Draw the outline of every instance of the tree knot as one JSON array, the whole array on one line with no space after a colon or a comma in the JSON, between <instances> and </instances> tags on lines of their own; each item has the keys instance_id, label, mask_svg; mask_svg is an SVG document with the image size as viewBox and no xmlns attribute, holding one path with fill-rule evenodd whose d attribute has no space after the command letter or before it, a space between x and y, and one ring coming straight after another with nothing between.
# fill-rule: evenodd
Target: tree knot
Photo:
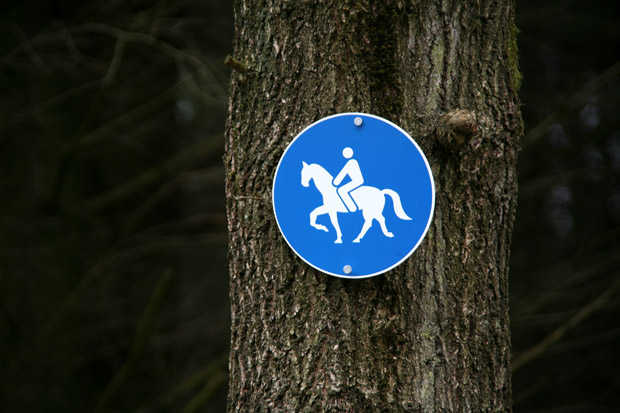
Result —
<instances>
[{"instance_id":1,"label":"tree knot","mask_svg":"<svg viewBox=\"0 0 620 413\"><path fill-rule=\"evenodd\" d=\"M469 110L461 109L457 109L443 115L440 119L436 128L437 138L440 144L447 149L454 152L458 150L470 141L477 134L477 124L475 114Z\"/></svg>"}]
</instances>

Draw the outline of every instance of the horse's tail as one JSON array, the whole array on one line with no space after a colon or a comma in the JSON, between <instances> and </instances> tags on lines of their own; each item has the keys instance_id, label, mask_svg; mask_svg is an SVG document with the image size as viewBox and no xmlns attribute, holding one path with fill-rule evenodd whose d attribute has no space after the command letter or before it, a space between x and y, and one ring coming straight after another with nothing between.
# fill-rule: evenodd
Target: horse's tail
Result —
<instances>
[{"instance_id":1,"label":"horse's tail","mask_svg":"<svg viewBox=\"0 0 620 413\"><path fill-rule=\"evenodd\" d=\"M385 189L381 191L383 195L387 194L391 197L393 201L394 211L398 218L405 220L411 220L411 219L404 211L398 193L390 189Z\"/></svg>"}]
</instances>

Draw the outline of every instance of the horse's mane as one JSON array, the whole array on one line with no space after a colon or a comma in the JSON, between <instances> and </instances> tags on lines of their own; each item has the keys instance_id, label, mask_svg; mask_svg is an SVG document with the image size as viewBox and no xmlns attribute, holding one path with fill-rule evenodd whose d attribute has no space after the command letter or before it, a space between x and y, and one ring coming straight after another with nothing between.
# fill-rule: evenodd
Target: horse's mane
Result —
<instances>
[{"instance_id":1,"label":"horse's mane","mask_svg":"<svg viewBox=\"0 0 620 413\"><path fill-rule=\"evenodd\" d=\"M317 173L319 173L328 177L329 177L329 182L332 182L333 180L333 176L325 169L320 165L318 164L310 164L309 167L313 167L312 168L317 170Z\"/></svg>"}]
</instances>

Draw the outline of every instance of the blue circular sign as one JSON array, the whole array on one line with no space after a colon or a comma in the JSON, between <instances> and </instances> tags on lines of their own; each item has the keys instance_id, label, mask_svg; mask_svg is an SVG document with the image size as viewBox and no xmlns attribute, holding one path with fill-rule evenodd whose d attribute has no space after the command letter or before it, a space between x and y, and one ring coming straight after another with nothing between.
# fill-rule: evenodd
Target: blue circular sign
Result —
<instances>
[{"instance_id":1,"label":"blue circular sign","mask_svg":"<svg viewBox=\"0 0 620 413\"><path fill-rule=\"evenodd\" d=\"M427 232L433 215L435 196L434 182L428 162L417 143L402 129L389 121L374 115L358 113L343 113L324 118L312 124L295 137L284 153L277 167L273 187L273 205L278 226L288 244L300 258L313 267L330 275L346 278L363 278L378 275L399 265L415 251Z\"/></svg>"}]
</instances>

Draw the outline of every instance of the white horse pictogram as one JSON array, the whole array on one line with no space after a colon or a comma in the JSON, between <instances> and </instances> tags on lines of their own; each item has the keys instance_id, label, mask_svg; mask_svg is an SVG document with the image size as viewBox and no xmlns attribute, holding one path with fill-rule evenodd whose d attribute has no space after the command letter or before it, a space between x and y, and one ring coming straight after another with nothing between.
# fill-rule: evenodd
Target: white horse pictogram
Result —
<instances>
[{"instance_id":1,"label":"white horse pictogram","mask_svg":"<svg viewBox=\"0 0 620 413\"><path fill-rule=\"evenodd\" d=\"M337 189L333 184L333 176L318 164L308 164L304 161L301 173L301 183L304 187L308 187L312 179L316 187L323 197L323 205L316 208L310 213L310 225L317 229L328 232L328 228L323 225L316 223L316 218L321 215L328 214L337 235L336 243L342 243L342 236L338 221L338 212L348 213L349 211L338 194ZM390 189L380 189L370 186L360 186L349 193L363 214L364 223L360 233L353 242L358 243L372 226L373 220L378 220L383 233L387 237L394 237L394 234L388 231L383 214L385 203L385 195L389 195L392 199L395 213L398 218L405 220L412 220L403 210L398 193Z\"/></svg>"}]
</instances>

